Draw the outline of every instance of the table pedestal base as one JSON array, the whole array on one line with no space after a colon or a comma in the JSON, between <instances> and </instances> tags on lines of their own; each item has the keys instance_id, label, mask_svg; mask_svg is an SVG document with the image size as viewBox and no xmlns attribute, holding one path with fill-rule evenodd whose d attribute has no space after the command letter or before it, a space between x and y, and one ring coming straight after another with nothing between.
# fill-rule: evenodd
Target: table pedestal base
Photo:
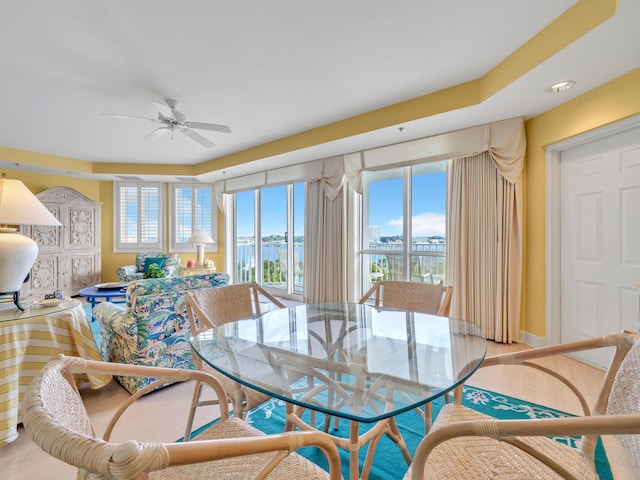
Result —
<instances>
[{"instance_id":1,"label":"table pedestal base","mask_svg":"<svg viewBox=\"0 0 640 480\"><path fill-rule=\"evenodd\" d=\"M393 417L376 422L372 428L363 434L359 435L359 422L350 421L350 438L338 437L325 432L337 446L349 452L349 479L354 480L367 480L369 475L375 452L379 441L385 434L398 446L408 466L411 464L412 458L410 453ZM306 408L286 403L286 418L285 431L291 431L296 429L317 431L318 430L301 419L302 415ZM361 474L359 466L359 449L369 444ZM312 410L312 423L315 424L315 414Z\"/></svg>"}]
</instances>

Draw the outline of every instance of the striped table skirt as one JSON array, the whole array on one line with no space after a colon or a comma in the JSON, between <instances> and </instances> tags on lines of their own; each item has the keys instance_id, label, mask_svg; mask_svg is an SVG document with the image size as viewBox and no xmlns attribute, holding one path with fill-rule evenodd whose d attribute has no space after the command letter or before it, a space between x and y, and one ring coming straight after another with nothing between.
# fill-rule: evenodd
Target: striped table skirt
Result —
<instances>
[{"instance_id":1,"label":"striped table skirt","mask_svg":"<svg viewBox=\"0 0 640 480\"><path fill-rule=\"evenodd\" d=\"M17 425L21 423L20 406L23 395L32 378L54 355L62 354L97 360L102 359L88 323L82 304L78 301L76 306L62 311L21 319L0 321L0 446L18 438ZM88 381L93 389L101 388L109 382L112 377L105 375L87 375L76 378L77 385Z\"/></svg>"}]
</instances>

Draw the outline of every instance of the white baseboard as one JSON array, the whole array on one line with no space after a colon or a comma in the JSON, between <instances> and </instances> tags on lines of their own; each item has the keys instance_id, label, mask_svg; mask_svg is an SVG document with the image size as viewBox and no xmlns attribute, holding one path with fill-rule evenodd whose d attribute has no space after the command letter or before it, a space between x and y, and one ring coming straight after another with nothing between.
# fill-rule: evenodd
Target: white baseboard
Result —
<instances>
[{"instance_id":1,"label":"white baseboard","mask_svg":"<svg viewBox=\"0 0 640 480\"><path fill-rule=\"evenodd\" d=\"M520 335L520 342L528 345L532 347L537 348L542 347L547 345L547 337L540 337L527 332L522 332L521 330Z\"/></svg>"}]
</instances>

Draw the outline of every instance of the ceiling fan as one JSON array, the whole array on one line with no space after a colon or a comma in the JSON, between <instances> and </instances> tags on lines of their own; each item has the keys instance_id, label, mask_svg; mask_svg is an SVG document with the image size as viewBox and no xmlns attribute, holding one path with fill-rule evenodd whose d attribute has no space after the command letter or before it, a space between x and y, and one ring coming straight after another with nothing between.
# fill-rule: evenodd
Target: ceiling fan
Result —
<instances>
[{"instance_id":1,"label":"ceiling fan","mask_svg":"<svg viewBox=\"0 0 640 480\"><path fill-rule=\"evenodd\" d=\"M155 102L151 102L158 110L158 118L148 118L118 114L104 113L102 115L112 116L122 118L144 120L160 124L158 128L142 139L145 140L150 140L159 138L167 133L171 133L172 139L174 131L179 131L206 148L210 148L216 145L208 139L191 129L196 129L227 133L231 133L231 129L226 125L198 122L187 121L184 114L176 110L179 104L176 100L166 99L166 104Z\"/></svg>"}]
</instances>

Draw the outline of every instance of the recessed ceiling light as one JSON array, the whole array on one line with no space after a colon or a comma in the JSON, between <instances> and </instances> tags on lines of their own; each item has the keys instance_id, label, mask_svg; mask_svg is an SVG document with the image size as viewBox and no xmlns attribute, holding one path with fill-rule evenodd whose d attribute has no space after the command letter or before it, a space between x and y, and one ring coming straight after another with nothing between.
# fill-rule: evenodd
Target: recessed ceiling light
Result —
<instances>
[{"instance_id":1,"label":"recessed ceiling light","mask_svg":"<svg viewBox=\"0 0 640 480\"><path fill-rule=\"evenodd\" d=\"M574 86L575 85L575 81L574 81L568 80L570 81L564 81L556 83L546 88L546 92L551 93L559 93L564 91Z\"/></svg>"}]
</instances>

